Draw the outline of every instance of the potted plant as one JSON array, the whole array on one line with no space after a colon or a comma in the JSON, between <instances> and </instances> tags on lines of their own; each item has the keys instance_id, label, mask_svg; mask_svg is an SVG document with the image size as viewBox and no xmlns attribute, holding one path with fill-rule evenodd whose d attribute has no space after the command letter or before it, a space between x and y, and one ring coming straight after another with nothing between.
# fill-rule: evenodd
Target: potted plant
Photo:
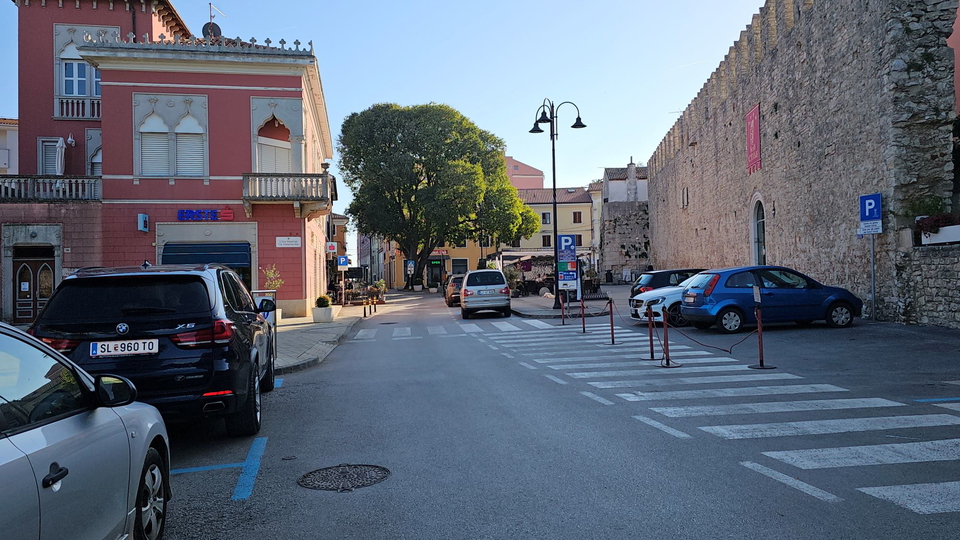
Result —
<instances>
[{"instance_id":1,"label":"potted plant","mask_svg":"<svg viewBox=\"0 0 960 540\"><path fill-rule=\"evenodd\" d=\"M385 302L385 294L387 290L386 282L383 278L375 282L374 286L376 290L376 295L375 299L377 303L381 303Z\"/></svg>"},{"instance_id":2,"label":"potted plant","mask_svg":"<svg viewBox=\"0 0 960 540\"><path fill-rule=\"evenodd\" d=\"M421 292L423 287L421 278L415 278L414 282L413 283L413 290L416 292Z\"/></svg>"},{"instance_id":3,"label":"potted plant","mask_svg":"<svg viewBox=\"0 0 960 540\"><path fill-rule=\"evenodd\" d=\"M940 213L916 218L915 225L916 231L921 234L921 241L924 245L941 243L960 242L960 217L947 213Z\"/></svg>"},{"instance_id":4,"label":"potted plant","mask_svg":"<svg viewBox=\"0 0 960 540\"><path fill-rule=\"evenodd\" d=\"M429 282L428 285L428 289L430 293L437 293L439 288L439 284L436 282Z\"/></svg>"},{"instance_id":5,"label":"potted plant","mask_svg":"<svg viewBox=\"0 0 960 540\"><path fill-rule=\"evenodd\" d=\"M312 309L313 322L332 322L336 315L330 297L326 295L321 295L317 297L315 304L317 306Z\"/></svg>"}]
</instances>

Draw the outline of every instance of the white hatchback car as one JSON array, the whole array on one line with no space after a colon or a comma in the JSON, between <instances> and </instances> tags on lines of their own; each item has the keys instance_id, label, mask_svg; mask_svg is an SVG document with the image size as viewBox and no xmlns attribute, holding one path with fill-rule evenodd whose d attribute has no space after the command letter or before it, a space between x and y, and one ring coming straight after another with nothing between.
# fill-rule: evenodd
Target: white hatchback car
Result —
<instances>
[{"instance_id":1,"label":"white hatchback car","mask_svg":"<svg viewBox=\"0 0 960 540\"><path fill-rule=\"evenodd\" d=\"M461 315L462 319L468 319L472 313L483 310L493 310L498 311L505 317L509 317L511 313L510 290L504 275L500 270L492 269L471 270L464 276L460 292L460 301Z\"/></svg>"},{"instance_id":2,"label":"white hatchback car","mask_svg":"<svg viewBox=\"0 0 960 540\"><path fill-rule=\"evenodd\" d=\"M651 308L653 321L662 324L664 308L668 314L668 321L671 326L681 327L689 325L689 321L685 320L680 311L683 290L693 279L693 275L676 286L659 288L636 295L629 300L631 319L644 323L648 323L647 308Z\"/></svg>"},{"instance_id":3,"label":"white hatchback car","mask_svg":"<svg viewBox=\"0 0 960 540\"><path fill-rule=\"evenodd\" d=\"M92 377L46 344L13 327L0 322L0 498L0 537L14 539L38 539L42 538L159 540L163 535L170 491L169 476L169 442L164 422L156 408L136 401L136 387L123 377L104 374Z\"/></svg>"}]
</instances>

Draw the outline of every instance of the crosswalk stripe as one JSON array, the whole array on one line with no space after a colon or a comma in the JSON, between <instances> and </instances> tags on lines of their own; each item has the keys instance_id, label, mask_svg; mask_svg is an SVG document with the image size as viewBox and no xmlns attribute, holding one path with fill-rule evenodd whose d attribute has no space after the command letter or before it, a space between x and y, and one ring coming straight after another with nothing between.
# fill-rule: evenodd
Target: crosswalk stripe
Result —
<instances>
[{"instance_id":1,"label":"crosswalk stripe","mask_svg":"<svg viewBox=\"0 0 960 540\"><path fill-rule=\"evenodd\" d=\"M904 406L906 404L879 398L855 398L853 399L838 399L795 401L755 403L706 406L666 407L654 407L650 409L666 416L675 418L683 417L738 415L825 410L839 410L863 408L879 408Z\"/></svg>"},{"instance_id":2,"label":"crosswalk stripe","mask_svg":"<svg viewBox=\"0 0 960 540\"><path fill-rule=\"evenodd\" d=\"M847 392L847 389L827 384L807 385L761 386L755 387L742 387L696 390L653 392L639 392L627 394L618 394L618 396L630 401L649 401L736 397L795 394L808 393Z\"/></svg>"},{"instance_id":3,"label":"crosswalk stripe","mask_svg":"<svg viewBox=\"0 0 960 540\"><path fill-rule=\"evenodd\" d=\"M579 342L596 343L610 342L609 336L596 336L594 337L578 337L575 339L560 339L556 337L545 338L525 341L513 340L508 341L500 340L504 345L516 348L535 347L540 348L547 344L555 344L560 347L569 347L573 341ZM616 338L616 342L637 342L646 340L648 338L641 336L636 337Z\"/></svg>"},{"instance_id":4,"label":"crosswalk stripe","mask_svg":"<svg viewBox=\"0 0 960 540\"><path fill-rule=\"evenodd\" d=\"M784 484L794 488L823 501L833 503L842 502L843 499L823 490L779 472L759 464L747 461L739 463L743 466Z\"/></svg>"},{"instance_id":5,"label":"crosswalk stripe","mask_svg":"<svg viewBox=\"0 0 960 540\"><path fill-rule=\"evenodd\" d=\"M943 483L934 483L858 488L859 491L880 499L886 500L920 514L930 514L956 512L960 512L960 482L945 482Z\"/></svg>"},{"instance_id":6,"label":"crosswalk stripe","mask_svg":"<svg viewBox=\"0 0 960 540\"><path fill-rule=\"evenodd\" d=\"M645 359L646 360L606 363L595 363L567 364L561 363L554 365L549 365L550 368L555 370L578 369L587 369L591 368L602 369L632 367L642 367L659 366L659 359L652 361ZM685 363L708 363L737 362L737 360L732 358L700 358L696 359L684 360ZM549 360L537 359L536 362L541 363L549 363Z\"/></svg>"},{"instance_id":7,"label":"crosswalk stripe","mask_svg":"<svg viewBox=\"0 0 960 540\"><path fill-rule=\"evenodd\" d=\"M507 332L520 331L520 328L510 323L506 322L492 322L493 325L502 331Z\"/></svg>"},{"instance_id":8,"label":"crosswalk stripe","mask_svg":"<svg viewBox=\"0 0 960 540\"><path fill-rule=\"evenodd\" d=\"M606 405L614 405L615 403L593 393L585 391L581 391L580 393L585 396L599 403Z\"/></svg>"},{"instance_id":9,"label":"crosswalk stripe","mask_svg":"<svg viewBox=\"0 0 960 540\"><path fill-rule=\"evenodd\" d=\"M641 415L635 415L633 418L658 429L675 437L687 439L692 438L689 434L671 427L652 419Z\"/></svg>"},{"instance_id":10,"label":"crosswalk stripe","mask_svg":"<svg viewBox=\"0 0 960 540\"><path fill-rule=\"evenodd\" d=\"M568 382L560 378L553 375L545 375L545 377L559 384L563 385L567 385L569 383Z\"/></svg>"},{"instance_id":11,"label":"crosswalk stripe","mask_svg":"<svg viewBox=\"0 0 960 540\"><path fill-rule=\"evenodd\" d=\"M428 331L430 335L442 335L447 334L445 327L441 326L429 326Z\"/></svg>"},{"instance_id":12,"label":"crosswalk stripe","mask_svg":"<svg viewBox=\"0 0 960 540\"><path fill-rule=\"evenodd\" d=\"M902 429L956 425L960 425L960 417L946 414L937 414L933 415L919 415L861 418L755 424L715 426L704 426L699 429L726 439L739 439L828 434L896 429Z\"/></svg>"},{"instance_id":13,"label":"crosswalk stripe","mask_svg":"<svg viewBox=\"0 0 960 540\"><path fill-rule=\"evenodd\" d=\"M356 334L355 339L373 339L378 329L362 329Z\"/></svg>"},{"instance_id":14,"label":"crosswalk stripe","mask_svg":"<svg viewBox=\"0 0 960 540\"><path fill-rule=\"evenodd\" d=\"M532 359L538 363L555 364L559 365L553 369L562 369L567 368L574 369L594 367L612 367L595 364L583 364L579 366L568 364L564 367L562 364L573 362L638 359L631 362L623 362L620 367L655 365L659 365L661 358L659 355L652 360L645 354L643 355L608 355L554 359L546 358L538 358ZM681 360L685 364L705 364L735 362L739 360L728 357L704 357L702 358L685 358Z\"/></svg>"},{"instance_id":15,"label":"crosswalk stripe","mask_svg":"<svg viewBox=\"0 0 960 540\"><path fill-rule=\"evenodd\" d=\"M459 326L464 332L469 333L480 333L484 331L476 324L466 323L468 324L459 324Z\"/></svg>"},{"instance_id":16,"label":"crosswalk stripe","mask_svg":"<svg viewBox=\"0 0 960 540\"><path fill-rule=\"evenodd\" d=\"M935 406L939 407L957 411L960 411L960 403L941 403L943 404L938 404Z\"/></svg>"},{"instance_id":17,"label":"crosswalk stripe","mask_svg":"<svg viewBox=\"0 0 960 540\"><path fill-rule=\"evenodd\" d=\"M919 442L825 448L803 450L762 452L764 455L805 470L844 467L881 465L960 460L960 438Z\"/></svg>"},{"instance_id":18,"label":"crosswalk stripe","mask_svg":"<svg viewBox=\"0 0 960 540\"><path fill-rule=\"evenodd\" d=\"M411 327L397 327L393 329L393 337L405 337L411 335Z\"/></svg>"},{"instance_id":19,"label":"crosswalk stripe","mask_svg":"<svg viewBox=\"0 0 960 540\"><path fill-rule=\"evenodd\" d=\"M668 379L631 380L621 381L596 381L587 383L596 388L601 389L624 388L642 386L663 386L687 384L706 384L740 382L751 382L761 380L772 380L803 379L800 376L788 373L768 373L759 372L749 375L719 376L687 377ZM668 371L674 371L680 367Z\"/></svg>"},{"instance_id":20,"label":"crosswalk stripe","mask_svg":"<svg viewBox=\"0 0 960 540\"><path fill-rule=\"evenodd\" d=\"M575 344L570 344L561 351L516 351L522 354L533 357L544 357L546 356L555 357L561 354L566 353L575 355L587 353L598 354L598 346L595 344L579 345ZM626 353L638 354L642 350L649 358L649 349L624 347L617 350L603 350L603 354L608 355L614 355ZM674 349L686 350L692 348L689 346L670 344L671 356L674 355ZM702 351L694 351L692 352L677 352L676 354L682 355L708 355L713 354ZM660 352L659 347L655 347L655 354ZM548 347L542 347L544 350Z\"/></svg>"},{"instance_id":21,"label":"crosswalk stripe","mask_svg":"<svg viewBox=\"0 0 960 540\"><path fill-rule=\"evenodd\" d=\"M507 336L503 335L498 335L496 339L508 340L512 341L517 340L541 338L560 335L569 336L605 336L609 337L609 330L605 331L589 330L585 333L582 332L580 327L562 326L553 327L549 330L532 330L522 329L522 333ZM621 335L625 334L646 336L646 333L636 332L617 332L616 335Z\"/></svg>"},{"instance_id":22,"label":"crosswalk stripe","mask_svg":"<svg viewBox=\"0 0 960 540\"><path fill-rule=\"evenodd\" d=\"M672 369L659 369L656 365L652 365L645 370L631 370L604 372L582 372L566 373L572 378L580 379L591 378L634 376L666 375L686 373L719 372L717 371L743 371L751 369L745 365L700 366L674 368Z\"/></svg>"},{"instance_id":23,"label":"crosswalk stripe","mask_svg":"<svg viewBox=\"0 0 960 540\"><path fill-rule=\"evenodd\" d=\"M549 324L538 320L523 320L523 322L527 324L536 328L551 328L554 326Z\"/></svg>"}]
</instances>

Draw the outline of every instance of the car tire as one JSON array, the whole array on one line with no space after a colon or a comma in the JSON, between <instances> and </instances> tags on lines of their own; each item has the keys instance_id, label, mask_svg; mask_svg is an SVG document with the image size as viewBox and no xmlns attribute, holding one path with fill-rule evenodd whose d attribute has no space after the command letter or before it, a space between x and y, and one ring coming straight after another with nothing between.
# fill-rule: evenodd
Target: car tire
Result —
<instances>
[{"instance_id":1,"label":"car tire","mask_svg":"<svg viewBox=\"0 0 960 540\"><path fill-rule=\"evenodd\" d=\"M710 322L700 321L695 321L691 323L696 329L703 330L709 329L710 327L714 326L714 323Z\"/></svg>"},{"instance_id":2,"label":"car tire","mask_svg":"<svg viewBox=\"0 0 960 540\"><path fill-rule=\"evenodd\" d=\"M470 318L470 316L466 309L464 309L461 305L460 313L461 311L461 319L466 320Z\"/></svg>"},{"instance_id":3,"label":"car tire","mask_svg":"<svg viewBox=\"0 0 960 540\"><path fill-rule=\"evenodd\" d=\"M503 317L508 318L511 316L511 311L510 307L507 307L502 310Z\"/></svg>"},{"instance_id":4,"label":"car tire","mask_svg":"<svg viewBox=\"0 0 960 540\"><path fill-rule=\"evenodd\" d=\"M842 301L837 301L830 305L827 311L826 320L827 324L831 327L838 328L848 327L852 325L854 317L852 307L848 302Z\"/></svg>"},{"instance_id":5,"label":"car tire","mask_svg":"<svg viewBox=\"0 0 960 540\"><path fill-rule=\"evenodd\" d=\"M272 358L269 363L266 373L260 383L260 388L262 393L272 392L275 388L275 358Z\"/></svg>"},{"instance_id":6,"label":"car tire","mask_svg":"<svg viewBox=\"0 0 960 540\"><path fill-rule=\"evenodd\" d=\"M669 317L670 325L676 327L684 327L690 324L682 315L679 302L667 307L667 312Z\"/></svg>"},{"instance_id":7,"label":"car tire","mask_svg":"<svg viewBox=\"0 0 960 540\"><path fill-rule=\"evenodd\" d=\"M163 537L167 512L167 502L165 482L169 477L167 467L156 448L151 447L147 451L139 481L136 503L134 529L134 540L156 540Z\"/></svg>"},{"instance_id":8,"label":"car tire","mask_svg":"<svg viewBox=\"0 0 960 540\"><path fill-rule=\"evenodd\" d=\"M261 428L261 409L260 380L258 376L258 365L253 365L249 376L247 398L245 402L239 406L236 412L225 418L225 425L227 433L232 436L251 436L257 434Z\"/></svg>"},{"instance_id":9,"label":"car tire","mask_svg":"<svg viewBox=\"0 0 960 540\"><path fill-rule=\"evenodd\" d=\"M739 332L743 329L744 317L743 313L737 308L728 307L722 310L717 316L716 325L721 333L730 334Z\"/></svg>"}]
</instances>

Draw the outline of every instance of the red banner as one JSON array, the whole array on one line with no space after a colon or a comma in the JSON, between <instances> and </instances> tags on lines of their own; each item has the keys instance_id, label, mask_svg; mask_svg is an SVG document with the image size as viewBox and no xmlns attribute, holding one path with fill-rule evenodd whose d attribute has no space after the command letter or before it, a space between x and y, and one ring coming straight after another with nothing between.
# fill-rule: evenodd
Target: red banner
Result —
<instances>
[{"instance_id":1,"label":"red banner","mask_svg":"<svg viewBox=\"0 0 960 540\"><path fill-rule=\"evenodd\" d=\"M747 163L748 174L755 172L761 169L760 116L759 104L758 104L747 113L745 120L746 127Z\"/></svg>"}]
</instances>

